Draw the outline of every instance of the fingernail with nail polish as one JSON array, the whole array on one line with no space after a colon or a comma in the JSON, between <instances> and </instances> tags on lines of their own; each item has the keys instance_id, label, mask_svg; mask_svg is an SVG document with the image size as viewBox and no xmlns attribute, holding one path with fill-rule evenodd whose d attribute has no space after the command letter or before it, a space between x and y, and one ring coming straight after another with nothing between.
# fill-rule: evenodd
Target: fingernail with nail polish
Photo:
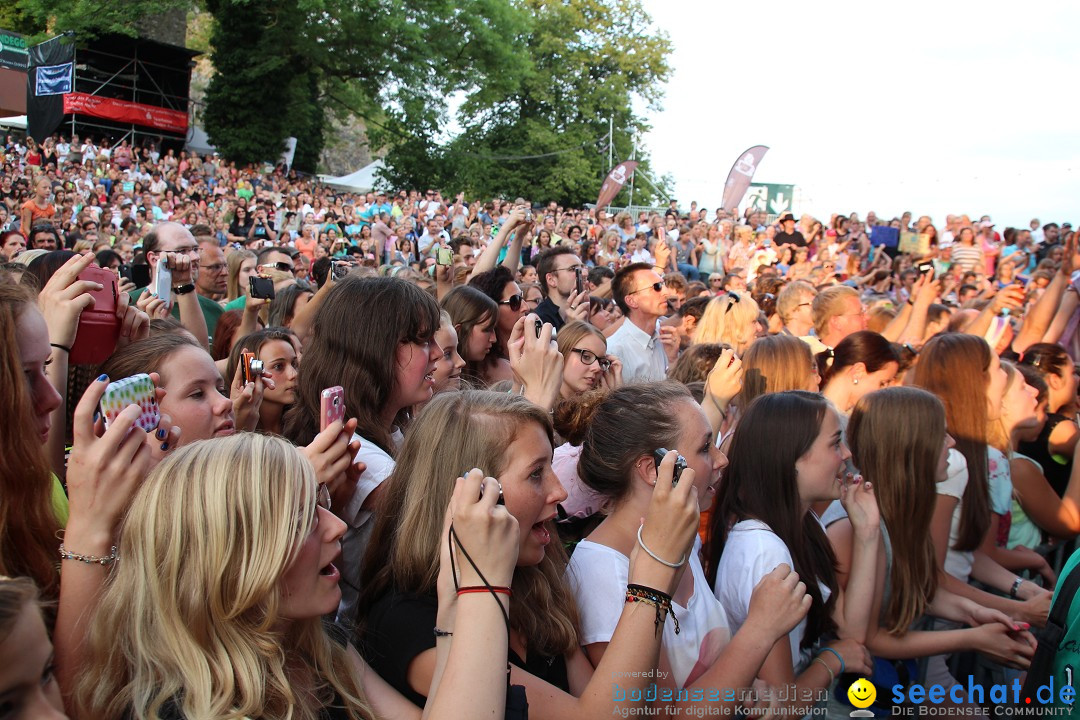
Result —
<instances>
[{"instance_id":1,"label":"fingernail with nail polish","mask_svg":"<svg viewBox=\"0 0 1080 720\"><path fill-rule=\"evenodd\" d=\"M108 378L107 374L102 374L96 379L100 382L103 382L108 380Z\"/></svg>"},{"instance_id":2,"label":"fingernail with nail polish","mask_svg":"<svg viewBox=\"0 0 1080 720\"><path fill-rule=\"evenodd\" d=\"M167 431L163 428L158 428L156 435L159 440L164 440L167 435Z\"/></svg>"},{"instance_id":3,"label":"fingernail with nail polish","mask_svg":"<svg viewBox=\"0 0 1080 720\"><path fill-rule=\"evenodd\" d=\"M167 451L169 448L169 443L167 442L163 442L159 448L163 451Z\"/></svg>"}]
</instances>

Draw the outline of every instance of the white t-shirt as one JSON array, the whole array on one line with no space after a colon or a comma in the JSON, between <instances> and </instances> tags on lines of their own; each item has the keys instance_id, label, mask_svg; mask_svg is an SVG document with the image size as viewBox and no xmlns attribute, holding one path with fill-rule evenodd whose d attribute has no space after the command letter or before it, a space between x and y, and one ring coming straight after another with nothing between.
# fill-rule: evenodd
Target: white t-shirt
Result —
<instances>
[{"instance_id":1,"label":"white t-shirt","mask_svg":"<svg viewBox=\"0 0 1080 720\"><path fill-rule=\"evenodd\" d=\"M966 583L970 575L974 553L954 550L953 547L958 539L963 503L963 497L968 481L968 471L965 457L958 450L950 449L948 455L948 472L946 480L936 484L936 493L956 498L957 502L951 518L948 544L944 567L946 572Z\"/></svg>"},{"instance_id":2,"label":"white t-shirt","mask_svg":"<svg viewBox=\"0 0 1080 720\"><path fill-rule=\"evenodd\" d=\"M352 440L360 440L360 447L353 462L363 462L367 467L360 477L353 495L342 514L349 527L342 540L342 555L340 561L342 599L339 608L339 618L352 622L358 595L363 558L374 527L373 511L361 508L368 497L392 472L396 464L393 458L371 441L354 433ZM394 447L400 447L404 436L396 428L391 436Z\"/></svg>"},{"instance_id":3,"label":"white t-shirt","mask_svg":"<svg viewBox=\"0 0 1080 720\"><path fill-rule=\"evenodd\" d=\"M714 593L726 611L732 633L736 632L747 619L752 592L762 578L781 564L794 565L791 554L785 544L765 523L755 519L737 522L729 533L718 567ZM788 635L795 674L799 674L812 660L810 652L800 649L806 628L805 618ZM831 589L819 582L822 600L827 601L831 594Z\"/></svg>"},{"instance_id":4,"label":"white t-shirt","mask_svg":"<svg viewBox=\"0 0 1080 720\"><path fill-rule=\"evenodd\" d=\"M715 663L731 638L728 621L722 606L711 593L699 560L700 540L696 538L688 561L694 584L694 591L686 607L673 602L672 609L679 623L680 631L677 635L670 617L664 623L659 670L670 675L670 684L678 688L690 686ZM581 616L581 645L610 641L623 611L628 580L629 559L614 549L588 540L581 540L571 558L566 576L575 596Z\"/></svg>"}]
</instances>

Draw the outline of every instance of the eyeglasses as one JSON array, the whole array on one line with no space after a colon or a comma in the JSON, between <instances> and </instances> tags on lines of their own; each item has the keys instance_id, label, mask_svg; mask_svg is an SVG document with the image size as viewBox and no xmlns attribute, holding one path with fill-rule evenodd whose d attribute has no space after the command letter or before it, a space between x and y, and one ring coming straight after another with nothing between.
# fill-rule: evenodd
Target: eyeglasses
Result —
<instances>
[{"instance_id":1,"label":"eyeglasses","mask_svg":"<svg viewBox=\"0 0 1080 720\"><path fill-rule=\"evenodd\" d=\"M523 300L523 296L520 294L516 294L505 300L499 302L500 305L508 305L511 310L512 311L516 312L520 310Z\"/></svg>"},{"instance_id":2,"label":"eyeglasses","mask_svg":"<svg viewBox=\"0 0 1080 720\"><path fill-rule=\"evenodd\" d=\"M659 293L663 291L664 286L662 282L656 282L641 288L640 288L629 293L627 293L627 296L651 289L656 292Z\"/></svg>"},{"instance_id":3,"label":"eyeglasses","mask_svg":"<svg viewBox=\"0 0 1080 720\"><path fill-rule=\"evenodd\" d=\"M321 508L329 512L331 509L331 498L326 484L321 483L317 486L315 507L313 510L313 521L311 527L311 532L313 532L319 527L319 514L318 509Z\"/></svg>"},{"instance_id":4,"label":"eyeglasses","mask_svg":"<svg viewBox=\"0 0 1080 720\"><path fill-rule=\"evenodd\" d=\"M613 363L607 358L598 356L593 352L587 349L573 348L571 352L578 354L582 363L587 366L598 363L602 371L607 372Z\"/></svg>"},{"instance_id":5,"label":"eyeglasses","mask_svg":"<svg viewBox=\"0 0 1080 720\"><path fill-rule=\"evenodd\" d=\"M284 272L292 273L294 269L292 265L283 261L272 263L267 263L259 266L259 270L268 269L275 269Z\"/></svg>"},{"instance_id":6,"label":"eyeglasses","mask_svg":"<svg viewBox=\"0 0 1080 720\"><path fill-rule=\"evenodd\" d=\"M219 273L223 272L227 269L227 265L224 263L217 263L210 265L204 265L200 264L199 267L205 270L210 273Z\"/></svg>"},{"instance_id":7,"label":"eyeglasses","mask_svg":"<svg viewBox=\"0 0 1080 720\"><path fill-rule=\"evenodd\" d=\"M201 247L197 246L185 246L177 248L170 250L162 250L159 252L168 252L182 254L197 254L201 252Z\"/></svg>"},{"instance_id":8,"label":"eyeglasses","mask_svg":"<svg viewBox=\"0 0 1080 720\"><path fill-rule=\"evenodd\" d=\"M555 270L554 272L569 271L577 272L583 269L584 265L578 264L573 266L565 268L560 268Z\"/></svg>"}]
</instances>

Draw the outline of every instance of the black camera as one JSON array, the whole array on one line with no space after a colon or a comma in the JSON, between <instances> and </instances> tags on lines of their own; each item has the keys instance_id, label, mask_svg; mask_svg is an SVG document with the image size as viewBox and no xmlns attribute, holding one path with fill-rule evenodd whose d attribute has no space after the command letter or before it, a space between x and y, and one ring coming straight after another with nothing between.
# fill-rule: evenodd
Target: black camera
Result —
<instances>
[{"instance_id":1,"label":"black camera","mask_svg":"<svg viewBox=\"0 0 1080 720\"><path fill-rule=\"evenodd\" d=\"M685 459L681 454L677 456L674 468L672 486L676 486L681 478L682 472L688 467ZM663 447L655 450L653 455L658 474L659 476L659 466L669 451Z\"/></svg>"}]
</instances>

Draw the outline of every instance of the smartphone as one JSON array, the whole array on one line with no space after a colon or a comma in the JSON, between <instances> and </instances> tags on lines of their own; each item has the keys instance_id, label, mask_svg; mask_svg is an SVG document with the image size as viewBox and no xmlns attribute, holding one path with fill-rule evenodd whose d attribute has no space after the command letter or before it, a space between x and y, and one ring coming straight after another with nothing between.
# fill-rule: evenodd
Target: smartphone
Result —
<instances>
[{"instance_id":1,"label":"smartphone","mask_svg":"<svg viewBox=\"0 0 1080 720\"><path fill-rule=\"evenodd\" d=\"M452 249L439 247L436 252L436 264L444 266L448 266L452 264L453 260L453 253Z\"/></svg>"},{"instance_id":2,"label":"smartphone","mask_svg":"<svg viewBox=\"0 0 1080 720\"><path fill-rule=\"evenodd\" d=\"M681 478L682 472L686 469L687 465L685 458L680 453L677 457L674 469L672 486L676 486ZM663 447L655 450L653 455L657 470L659 476L659 466L669 451Z\"/></svg>"},{"instance_id":3,"label":"smartphone","mask_svg":"<svg viewBox=\"0 0 1080 720\"><path fill-rule=\"evenodd\" d=\"M91 264L79 275L78 279L96 282L102 285L102 291L89 291L94 300L94 305L83 310L80 314L75 338L69 354L69 363L74 364L99 364L105 361L113 352L120 334L121 321L116 315L118 300L117 276L113 271Z\"/></svg>"},{"instance_id":4,"label":"smartphone","mask_svg":"<svg viewBox=\"0 0 1080 720\"><path fill-rule=\"evenodd\" d=\"M157 402L154 385L149 375L141 373L111 383L106 387L99 404L106 428L128 406L132 404L139 405L142 411L134 426L148 432L154 430L160 422L160 410Z\"/></svg>"},{"instance_id":5,"label":"smartphone","mask_svg":"<svg viewBox=\"0 0 1080 720\"><path fill-rule=\"evenodd\" d=\"M249 295L254 298L265 299L273 299L275 294L273 279L256 275L249 276Z\"/></svg>"},{"instance_id":6,"label":"smartphone","mask_svg":"<svg viewBox=\"0 0 1080 720\"><path fill-rule=\"evenodd\" d=\"M329 425L338 420L343 420L345 412L344 393L342 386L335 386L322 390L321 395L320 424L320 431L325 430Z\"/></svg>"},{"instance_id":7,"label":"smartphone","mask_svg":"<svg viewBox=\"0 0 1080 720\"><path fill-rule=\"evenodd\" d=\"M154 283L151 291L164 301L167 307L171 307L172 303L171 295L172 281L172 276L171 271L167 266L166 256L163 252L158 258Z\"/></svg>"},{"instance_id":8,"label":"smartphone","mask_svg":"<svg viewBox=\"0 0 1080 720\"><path fill-rule=\"evenodd\" d=\"M262 361L256 358L253 352L246 351L242 351L240 360L242 368L243 381L245 385L250 382L254 382L256 378L260 377L265 369Z\"/></svg>"},{"instance_id":9,"label":"smartphone","mask_svg":"<svg viewBox=\"0 0 1080 720\"><path fill-rule=\"evenodd\" d=\"M580 295L584 291L584 287L583 276L581 269L577 269L575 272L576 293Z\"/></svg>"},{"instance_id":10,"label":"smartphone","mask_svg":"<svg viewBox=\"0 0 1080 720\"><path fill-rule=\"evenodd\" d=\"M917 264L917 268L918 272L923 275L929 275L932 279L934 275L934 265L932 261L924 261Z\"/></svg>"},{"instance_id":11,"label":"smartphone","mask_svg":"<svg viewBox=\"0 0 1080 720\"><path fill-rule=\"evenodd\" d=\"M150 286L151 278L150 265L146 263L141 263L137 264L133 264L129 266L130 278L136 288L142 288Z\"/></svg>"},{"instance_id":12,"label":"smartphone","mask_svg":"<svg viewBox=\"0 0 1080 720\"><path fill-rule=\"evenodd\" d=\"M339 280L347 276L352 268L351 263L340 261L336 261L332 263L333 280Z\"/></svg>"}]
</instances>

